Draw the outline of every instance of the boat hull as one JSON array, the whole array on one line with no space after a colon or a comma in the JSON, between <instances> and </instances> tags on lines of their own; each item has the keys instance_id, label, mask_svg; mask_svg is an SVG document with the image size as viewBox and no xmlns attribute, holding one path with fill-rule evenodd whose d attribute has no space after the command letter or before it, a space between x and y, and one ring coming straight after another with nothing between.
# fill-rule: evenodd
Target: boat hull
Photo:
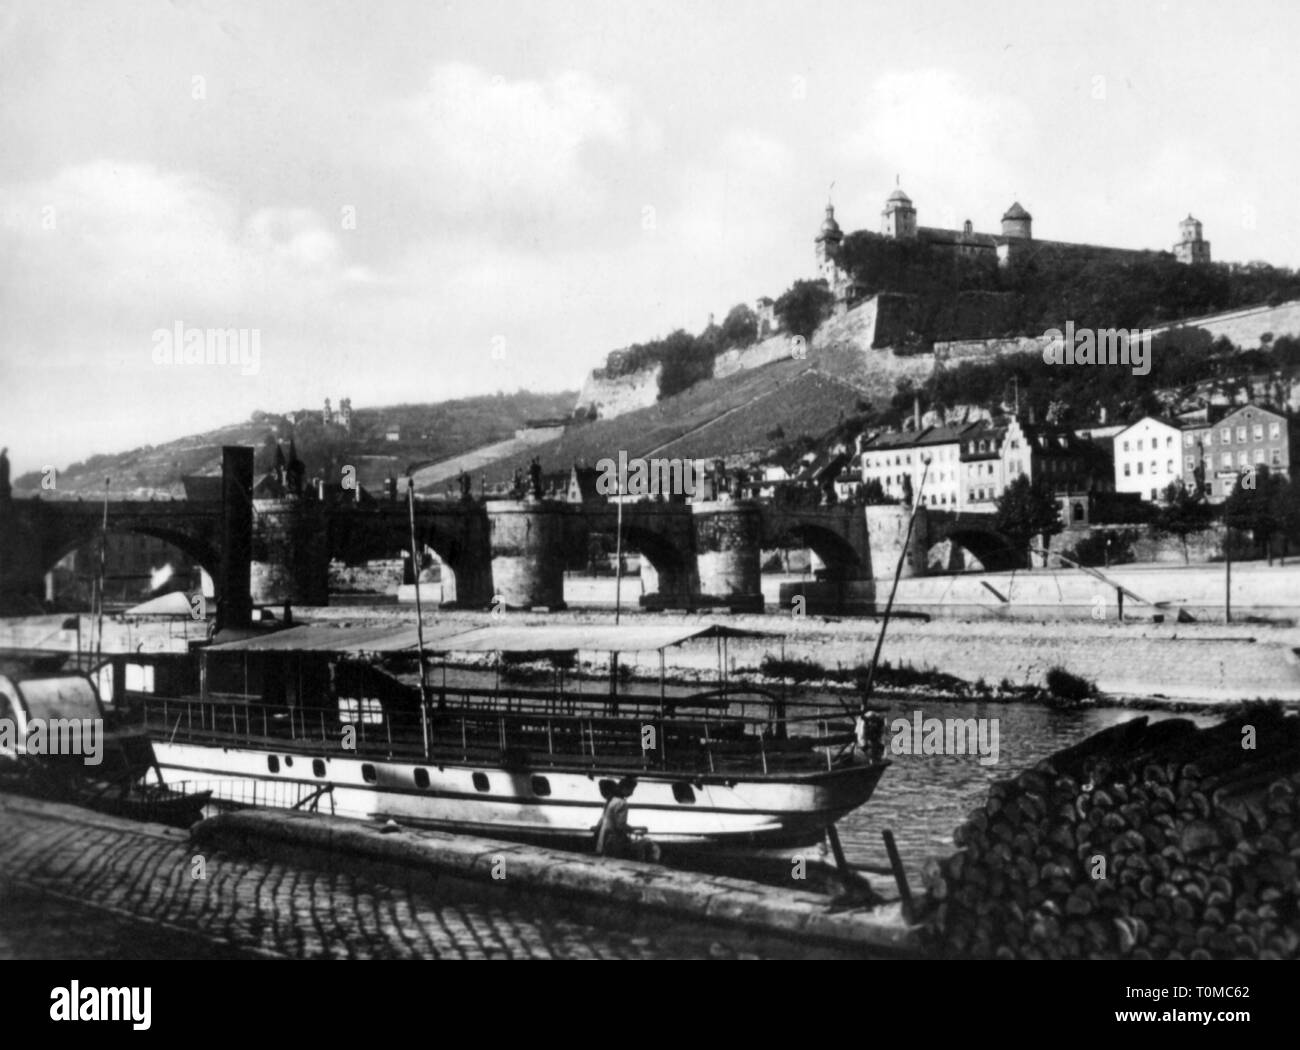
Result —
<instances>
[{"instance_id":1,"label":"boat hull","mask_svg":"<svg viewBox=\"0 0 1300 1050\"><path fill-rule=\"evenodd\" d=\"M422 764L408 760L367 758L156 741L155 749L163 781L171 787L212 791L214 801L230 805L309 806L341 816L482 835L563 843L589 842L606 803L601 781L617 781L628 769L511 768L464 764ZM634 771L638 781L629 801L629 826L643 828L656 843L768 847L812 845L820 840L826 826L868 801L887 763L856 762L817 772L767 776L703 775L656 770Z\"/></svg>"}]
</instances>

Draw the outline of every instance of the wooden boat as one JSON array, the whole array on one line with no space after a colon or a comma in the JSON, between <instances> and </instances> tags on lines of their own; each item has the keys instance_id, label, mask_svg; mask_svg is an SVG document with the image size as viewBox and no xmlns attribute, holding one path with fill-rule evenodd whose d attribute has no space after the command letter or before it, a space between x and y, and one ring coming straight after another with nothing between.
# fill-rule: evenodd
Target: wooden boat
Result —
<instances>
[{"instance_id":1,"label":"wooden boat","mask_svg":"<svg viewBox=\"0 0 1300 1050\"><path fill-rule=\"evenodd\" d=\"M801 846L819 842L827 826L868 800L886 766L878 740L866 740L850 714L811 710L774 693L730 683L725 675L727 639L751 633L713 624L700 626L490 626L470 630L444 625L423 645L412 628L346 629L311 624L196 649L190 690L165 695L139 662L165 659L122 653L114 679L123 683L122 700L153 741L159 780L175 791L209 791L213 800L227 805L308 807L355 818L513 838L589 844L613 786L632 782L628 823L662 845ZM658 689L621 685L613 674L607 689L564 677L579 653L660 654ZM668 647L712 641L719 651L719 686L693 693L669 692L662 670ZM448 664L495 656L497 681L465 683L463 673L447 677ZM544 686L514 683L500 672L522 663L547 669L553 680ZM420 652L441 657L442 682L430 686Z\"/></svg>"}]
</instances>

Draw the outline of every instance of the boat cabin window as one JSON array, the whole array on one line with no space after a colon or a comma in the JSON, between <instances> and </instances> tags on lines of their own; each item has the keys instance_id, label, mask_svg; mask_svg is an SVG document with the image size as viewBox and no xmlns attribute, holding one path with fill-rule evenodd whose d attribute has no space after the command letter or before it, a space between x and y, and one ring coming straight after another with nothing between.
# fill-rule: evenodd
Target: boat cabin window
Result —
<instances>
[{"instance_id":1,"label":"boat cabin window","mask_svg":"<svg viewBox=\"0 0 1300 1050\"><path fill-rule=\"evenodd\" d=\"M267 766L270 773L278 773L280 770L280 762L278 757L273 755L267 756Z\"/></svg>"},{"instance_id":2,"label":"boat cabin window","mask_svg":"<svg viewBox=\"0 0 1300 1050\"><path fill-rule=\"evenodd\" d=\"M291 768L293 765L293 760L292 756L285 756L284 762L285 766Z\"/></svg>"},{"instance_id":3,"label":"boat cabin window","mask_svg":"<svg viewBox=\"0 0 1300 1050\"><path fill-rule=\"evenodd\" d=\"M155 692L155 669L153 665L146 664L126 663L125 668L124 686L127 691L151 693Z\"/></svg>"},{"instance_id":4,"label":"boat cabin window","mask_svg":"<svg viewBox=\"0 0 1300 1050\"><path fill-rule=\"evenodd\" d=\"M533 776L531 784L533 793L540 797L550 796L551 792L551 787L547 778L543 776Z\"/></svg>"},{"instance_id":5,"label":"boat cabin window","mask_svg":"<svg viewBox=\"0 0 1300 1050\"><path fill-rule=\"evenodd\" d=\"M314 759L312 765L314 775L318 777L324 777L326 774L326 768L324 760L320 759Z\"/></svg>"},{"instance_id":6,"label":"boat cabin window","mask_svg":"<svg viewBox=\"0 0 1300 1050\"><path fill-rule=\"evenodd\" d=\"M361 766L362 775L364 782L373 784L377 782L377 777L374 765L366 763Z\"/></svg>"},{"instance_id":7,"label":"boat cabin window","mask_svg":"<svg viewBox=\"0 0 1300 1050\"><path fill-rule=\"evenodd\" d=\"M486 774L481 772L475 772L473 775L473 784L476 790L482 792L488 791L490 787L489 780Z\"/></svg>"},{"instance_id":8,"label":"boat cabin window","mask_svg":"<svg viewBox=\"0 0 1300 1050\"><path fill-rule=\"evenodd\" d=\"M674 783L672 786L673 796L678 803L687 804L693 804L697 800L693 789L691 785L687 783Z\"/></svg>"},{"instance_id":9,"label":"boat cabin window","mask_svg":"<svg viewBox=\"0 0 1300 1050\"><path fill-rule=\"evenodd\" d=\"M428 788L430 783L429 776L427 769L417 767L414 770L414 781L417 788L423 789Z\"/></svg>"}]
</instances>

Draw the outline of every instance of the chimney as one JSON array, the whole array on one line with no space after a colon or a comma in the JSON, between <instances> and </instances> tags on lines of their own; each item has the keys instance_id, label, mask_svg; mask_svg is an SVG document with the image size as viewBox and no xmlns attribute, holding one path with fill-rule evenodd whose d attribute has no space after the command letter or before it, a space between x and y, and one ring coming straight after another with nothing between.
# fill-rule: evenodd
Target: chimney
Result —
<instances>
[{"instance_id":1,"label":"chimney","mask_svg":"<svg viewBox=\"0 0 1300 1050\"><path fill-rule=\"evenodd\" d=\"M921 427L921 412L919 394L914 394L914 403L913 422L915 431L920 431Z\"/></svg>"},{"instance_id":2,"label":"chimney","mask_svg":"<svg viewBox=\"0 0 1300 1050\"><path fill-rule=\"evenodd\" d=\"M252 502L254 449L242 446L222 446L222 521L221 530L222 550L217 629L244 628L251 626L251 571L253 507Z\"/></svg>"}]
</instances>

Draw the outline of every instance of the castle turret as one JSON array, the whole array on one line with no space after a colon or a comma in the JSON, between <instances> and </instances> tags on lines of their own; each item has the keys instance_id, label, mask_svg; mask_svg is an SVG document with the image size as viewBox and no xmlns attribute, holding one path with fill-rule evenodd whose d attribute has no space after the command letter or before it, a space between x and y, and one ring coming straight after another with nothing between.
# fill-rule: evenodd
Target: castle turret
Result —
<instances>
[{"instance_id":1,"label":"castle turret","mask_svg":"<svg viewBox=\"0 0 1300 1050\"><path fill-rule=\"evenodd\" d=\"M1002 217L1002 236L1027 239L1031 239L1032 215L1018 202L1014 202Z\"/></svg>"},{"instance_id":2,"label":"castle turret","mask_svg":"<svg viewBox=\"0 0 1300 1050\"><path fill-rule=\"evenodd\" d=\"M828 202L824 220L815 239L815 255L817 266L817 275L833 287L836 282L836 275L838 267L837 254L844 235L835 218L833 205Z\"/></svg>"},{"instance_id":3,"label":"castle turret","mask_svg":"<svg viewBox=\"0 0 1300 1050\"><path fill-rule=\"evenodd\" d=\"M1210 243L1203 239L1202 223L1189 214L1179 225L1180 241L1173 248L1175 258L1180 262L1186 264L1206 264L1210 262Z\"/></svg>"},{"instance_id":4,"label":"castle turret","mask_svg":"<svg viewBox=\"0 0 1300 1050\"><path fill-rule=\"evenodd\" d=\"M884 236L896 239L914 239L917 234L916 211L910 199L901 188L896 188L887 199L882 215L882 224L881 231Z\"/></svg>"}]
</instances>

